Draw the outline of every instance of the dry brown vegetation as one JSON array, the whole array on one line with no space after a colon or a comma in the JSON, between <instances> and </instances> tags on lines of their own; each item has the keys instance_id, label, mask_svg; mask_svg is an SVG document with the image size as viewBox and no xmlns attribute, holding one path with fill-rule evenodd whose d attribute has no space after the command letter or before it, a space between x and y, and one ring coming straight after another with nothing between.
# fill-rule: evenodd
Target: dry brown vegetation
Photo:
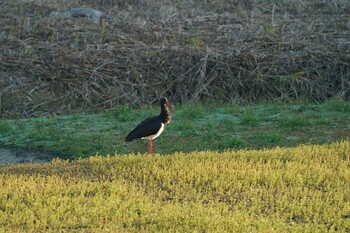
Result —
<instances>
[{"instance_id":1,"label":"dry brown vegetation","mask_svg":"<svg viewBox=\"0 0 350 233\"><path fill-rule=\"evenodd\" d=\"M45 0L11 0L0 2L0 116L31 116L56 113L72 112L115 107L121 104L129 104L136 106L154 101L160 95L169 96L173 102L202 101L210 100L221 101L278 99L303 98L319 101L335 96L350 99L350 2L343 0L315 1L221 0L217 1L185 0L176 1L166 0L159 1L65 0L61 1ZM105 18L97 24L85 18L56 19L49 16L52 11L66 11L74 7L91 7L104 13Z\"/></svg>"}]
</instances>

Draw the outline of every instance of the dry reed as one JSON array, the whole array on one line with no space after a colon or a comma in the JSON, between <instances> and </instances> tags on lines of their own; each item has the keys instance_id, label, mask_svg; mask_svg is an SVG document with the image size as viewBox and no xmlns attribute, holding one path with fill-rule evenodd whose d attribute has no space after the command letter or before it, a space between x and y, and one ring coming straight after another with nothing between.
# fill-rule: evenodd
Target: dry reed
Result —
<instances>
[{"instance_id":1,"label":"dry reed","mask_svg":"<svg viewBox=\"0 0 350 233\"><path fill-rule=\"evenodd\" d=\"M93 0L78 2L68 1L34 1L0 2L0 41L0 117L19 116L23 117L112 108L125 104L136 106L153 103L159 95L166 95L174 102L217 101L233 102L238 100L255 101L274 99L305 98L318 102L330 97L350 98L350 25L349 21L350 5L347 1L275 1L227 1L176 1L132 1L127 4L123 1ZM72 7L92 7L104 13L104 19L97 24L83 18L57 19L48 16L54 11L65 11Z\"/></svg>"}]
</instances>

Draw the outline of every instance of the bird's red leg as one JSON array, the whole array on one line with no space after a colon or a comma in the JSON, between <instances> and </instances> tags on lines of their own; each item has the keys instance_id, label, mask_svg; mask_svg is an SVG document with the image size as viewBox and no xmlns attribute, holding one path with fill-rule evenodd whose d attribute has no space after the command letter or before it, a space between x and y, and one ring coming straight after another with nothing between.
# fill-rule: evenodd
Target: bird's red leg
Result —
<instances>
[{"instance_id":1,"label":"bird's red leg","mask_svg":"<svg viewBox=\"0 0 350 233\"><path fill-rule=\"evenodd\" d=\"M152 154L152 139L150 139L149 142L148 148L148 152L151 156Z\"/></svg>"}]
</instances>

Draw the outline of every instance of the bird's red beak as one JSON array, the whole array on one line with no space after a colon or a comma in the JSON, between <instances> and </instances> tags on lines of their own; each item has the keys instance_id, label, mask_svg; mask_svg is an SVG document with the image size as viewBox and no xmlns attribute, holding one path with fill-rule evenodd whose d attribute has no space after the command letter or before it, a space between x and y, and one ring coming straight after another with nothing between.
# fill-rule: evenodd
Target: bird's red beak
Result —
<instances>
[{"instance_id":1,"label":"bird's red beak","mask_svg":"<svg viewBox=\"0 0 350 233\"><path fill-rule=\"evenodd\" d=\"M175 111L174 107L167 101L164 103L171 108L171 109Z\"/></svg>"}]
</instances>

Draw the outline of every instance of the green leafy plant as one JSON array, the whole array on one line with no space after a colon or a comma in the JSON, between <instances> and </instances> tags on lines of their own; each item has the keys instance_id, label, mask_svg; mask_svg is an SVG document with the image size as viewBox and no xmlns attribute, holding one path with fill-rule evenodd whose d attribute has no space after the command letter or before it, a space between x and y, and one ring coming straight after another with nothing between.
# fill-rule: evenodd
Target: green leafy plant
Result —
<instances>
[{"instance_id":1,"label":"green leafy plant","mask_svg":"<svg viewBox=\"0 0 350 233\"><path fill-rule=\"evenodd\" d=\"M203 44L203 43L200 36L194 35L192 36L191 36L185 39L185 42L190 45L194 46L198 46Z\"/></svg>"}]
</instances>

